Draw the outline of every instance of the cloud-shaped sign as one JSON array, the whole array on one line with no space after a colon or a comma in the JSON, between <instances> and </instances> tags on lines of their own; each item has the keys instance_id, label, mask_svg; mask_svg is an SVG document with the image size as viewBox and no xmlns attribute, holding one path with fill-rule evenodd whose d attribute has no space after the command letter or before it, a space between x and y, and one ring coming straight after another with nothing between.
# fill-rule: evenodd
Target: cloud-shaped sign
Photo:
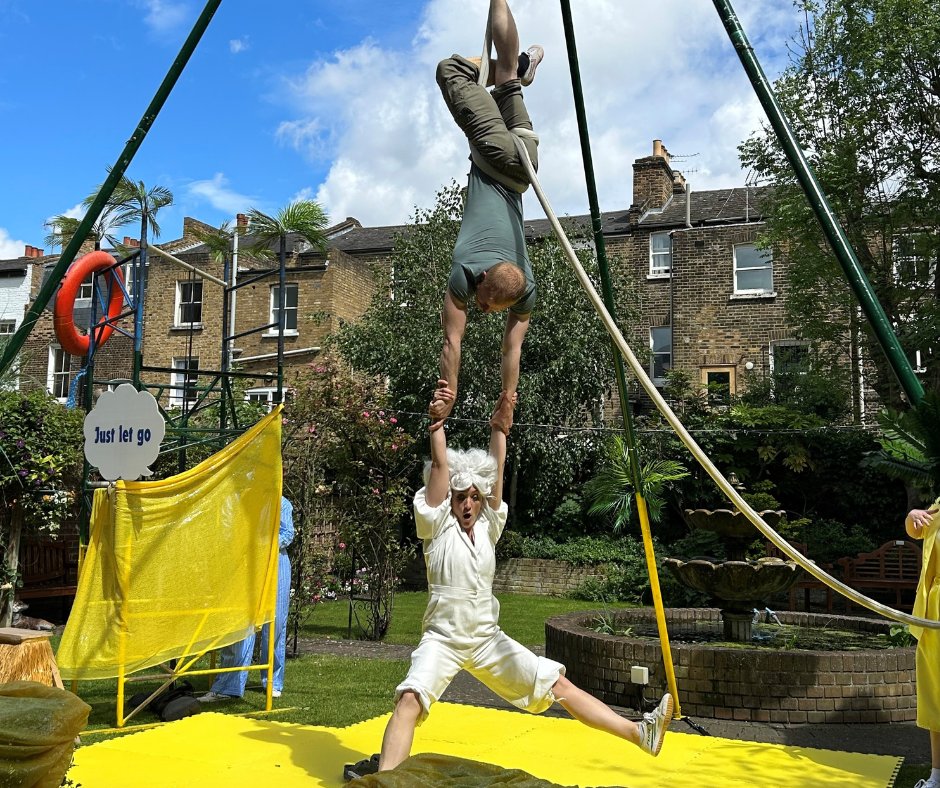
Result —
<instances>
[{"instance_id":1,"label":"cloud-shaped sign","mask_svg":"<svg viewBox=\"0 0 940 788\"><path fill-rule=\"evenodd\" d=\"M84 423L84 451L89 463L97 468L103 478L110 481L118 479L133 480L153 474L149 466L156 460L165 432L165 423L155 399L149 392L136 390L133 385L125 383L118 386L115 390L102 393L92 411L87 414Z\"/></svg>"}]
</instances>

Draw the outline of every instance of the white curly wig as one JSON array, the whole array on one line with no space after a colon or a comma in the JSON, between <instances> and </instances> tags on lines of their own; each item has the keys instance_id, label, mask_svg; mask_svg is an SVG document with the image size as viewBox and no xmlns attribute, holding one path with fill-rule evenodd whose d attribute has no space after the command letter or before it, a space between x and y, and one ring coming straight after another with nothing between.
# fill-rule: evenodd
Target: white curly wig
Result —
<instances>
[{"instance_id":1,"label":"white curly wig","mask_svg":"<svg viewBox=\"0 0 940 788\"><path fill-rule=\"evenodd\" d=\"M477 448L466 450L447 449L447 459L450 478L450 487L452 491L462 491L474 487L485 498L489 498L496 483L497 465L496 459L485 450ZM425 486L429 482L431 462L426 461L423 475Z\"/></svg>"}]
</instances>

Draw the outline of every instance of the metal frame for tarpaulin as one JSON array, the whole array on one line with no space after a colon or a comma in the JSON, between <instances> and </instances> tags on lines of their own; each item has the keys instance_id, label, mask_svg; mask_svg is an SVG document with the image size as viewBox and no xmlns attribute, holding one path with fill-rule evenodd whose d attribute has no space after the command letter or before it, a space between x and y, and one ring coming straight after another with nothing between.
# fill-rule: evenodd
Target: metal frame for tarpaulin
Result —
<instances>
[{"instance_id":1,"label":"metal frame for tarpaulin","mask_svg":"<svg viewBox=\"0 0 940 788\"><path fill-rule=\"evenodd\" d=\"M836 256L892 368L911 403L916 405L923 396L923 390L841 226L799 146L736 16L728 0L712 0L758 97ZM636 441L621 355L614 342L614 362L626 442L629 452L631 480L634 488L658 628L663 651L667 685L675 700L675 715L681 718L681 710L650 531L648 509L644 498L642 473L636 452ZM561 6L595 245L605 306L615 319L614 302L595 182L570 4L569 0L561 0Z\"/></svg>"}]
</instances>

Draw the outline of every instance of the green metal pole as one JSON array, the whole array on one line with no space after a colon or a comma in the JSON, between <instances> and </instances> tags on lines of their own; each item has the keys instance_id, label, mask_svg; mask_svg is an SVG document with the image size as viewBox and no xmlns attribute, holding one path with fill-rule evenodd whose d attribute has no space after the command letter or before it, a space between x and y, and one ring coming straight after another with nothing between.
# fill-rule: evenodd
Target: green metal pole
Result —
<instances>
[{"instance_id":1,"label":"green metal pole","mask_svg":"<svg viewBox=\"0 0 940 788\"><path fill-rule=\"evenodd\" d=\"M136 153L200 40L222 0L209 0L138 124L71 239L64 249L50 276L29 308L22 324L5 345L0 361L0 373L6 370L19 351L68 268Z\"/></svg>"},{"instance_id":2,"label":"green metal pole","mask_svg":"<svg viewBox=\"0 0 940 788\"><path fill-rule=\"evenodd\" d=\"M615 305L606 252L592 159L574 32L569 0L561 0L561 5L576 112L590 209L593 235L596 249L604 303L612 318L616 320ZM630 450L630 465L635 489L641 490L639 465L634 452L635 438L627 392L623 361L617 348L613 345L616 378L626 437Z\"/></svg>"},{"instance_id":3,"label":"green metal pole","mask_svg":"<svg viewBox=\"0 0 940 788\"><path fill-rule=\"evenodd\" d=\"M612 340L616 378L629 457L631 477L634 489L653 601L662 650L666 683L674 699L676 717L682 717L676 676L671 656L671 650L652 539L648 509L643 493L642 474L637 455L635 433L627 392L623 361L616 343ZM561 0L561 6L576 113L591 215L593 233L601 281L604 304L612 319L617 320L596 187L573 24L569 0Z\"/></svg>"},{"instance_id":4,"label":"green metal pole","mask_svg":"<svg viewBox=\"0 0 940 788\"><path fill-rule=\"evenodd\" d=\"M713 0L714 5L783 149L836 257L890 364L910 402L916 405L924 395L923 387L917 378L861 265L810 166L778 102L729 0Z\"/></svg>"}]
</instances>

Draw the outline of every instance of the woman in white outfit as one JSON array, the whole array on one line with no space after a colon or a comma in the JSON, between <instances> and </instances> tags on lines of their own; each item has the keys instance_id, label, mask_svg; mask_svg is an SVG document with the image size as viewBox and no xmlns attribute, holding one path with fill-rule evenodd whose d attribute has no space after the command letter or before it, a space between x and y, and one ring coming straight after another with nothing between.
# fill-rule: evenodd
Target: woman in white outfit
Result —
<instances>
[{"instance_id":1,"label":"woman in white outfit","mask_svg":"<svg viewBox=\"0 0 940 788\"><path fill-rule=\"evenodd\" d=\"M673 711L673 698L666 693L657 708L638 724L624 718L565 678L565 666L535 654L508 636L498 626L499 605L491 591L496 564L495 547L507 520L507 505L502 499L503 470L506 452L506 436L492 421L489 450L448 451L443 426L431 427L431 459L424 470L425 486L415 494L414 505L417 533L423 542L430 596L423 622L423 635L405 679L396 689L395 708L384 735L379 770L393 769L409 756L416 728L461 668L468 671L494 692L521 709L539 714L557 701L577 720L632 742L654 756L658 754ZM455 393L441 380L433 401L452 400ZM502 394L495 411L504 405Z\"/></svg>"}]
</instances>

